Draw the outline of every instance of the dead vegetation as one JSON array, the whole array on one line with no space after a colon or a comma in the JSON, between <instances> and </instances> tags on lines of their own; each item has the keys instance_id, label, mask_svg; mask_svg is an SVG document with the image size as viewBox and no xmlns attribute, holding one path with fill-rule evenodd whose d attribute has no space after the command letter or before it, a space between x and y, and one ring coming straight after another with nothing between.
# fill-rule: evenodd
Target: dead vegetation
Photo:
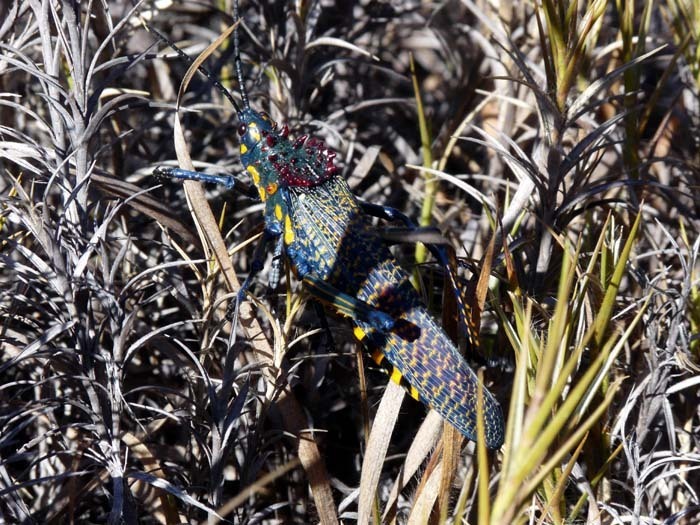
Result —
<instances>
[{"instance_id":1,"label":"dead vegetation","mask_svg":"<svg viewBox=\"0 0 700 525\"><path fill-rule=\"evenodd\" d=\"M270 293L265 271L252 288L256 301L243 306L241 328L232 335L224 313L240 278L247 275L262 217L260 204L244 194L208 187L191 194L195 210L209 202L211 222L191 216L182 186L154 181L152 170L189 154L196 168L214 173L239 173L235 113L208 80L195 75L182 97L179 115L185 141L176 147L175 100L188 65L142 27L145 18L194 58L233 23L229 2L90 2L15 0L0 4L0 521L10 523L216 523L220 516L232 523L386 522L409 523L699 523L699 402L698 187L700 180L700 6L696 0L519 4L476 2L244 2L241 37L245 75L252 102L298 134L313 133L337 150L342 172L358 195L440 228L454 245L474 303L482 302L481 335L484 356L470 356L505 409L508 435L503 450L487 456L443 426L358 354L348 321L329 315L333 344L326 346L321 322L292 277ZM418 268L424 292L439 314L440 275L420 251L401 245L396 249L405 266ZM224 38L206 65L235 94L231 41Z\"/></svg>"}]
</instances>

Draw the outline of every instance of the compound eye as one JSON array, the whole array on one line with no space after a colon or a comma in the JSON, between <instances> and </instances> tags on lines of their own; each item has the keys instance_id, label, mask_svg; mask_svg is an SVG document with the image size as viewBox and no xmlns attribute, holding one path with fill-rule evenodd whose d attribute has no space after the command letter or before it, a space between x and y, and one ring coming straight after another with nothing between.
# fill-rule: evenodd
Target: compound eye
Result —
<instances>
[{"instance_id":1,"label":"compound eye","mask_svg":"<svg viewBox=\"0 0 700 525\"><path fill-rule=\"evenodd\" d=\"M247 127L246 124L242 123L238 125L237 131L240 137L241 136L245 135L247 131Z\"/></svg>"}]
</instances>

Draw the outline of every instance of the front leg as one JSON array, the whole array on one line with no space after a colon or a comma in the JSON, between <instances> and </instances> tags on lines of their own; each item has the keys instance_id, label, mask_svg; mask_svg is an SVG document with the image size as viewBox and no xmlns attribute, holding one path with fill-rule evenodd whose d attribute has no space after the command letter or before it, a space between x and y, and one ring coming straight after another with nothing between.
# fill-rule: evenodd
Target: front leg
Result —
<instances>
[{"instance_id":1,"label":"front leg","mask_svg":"<svg viewBox=\"0 0 700 525\"><path fill-rule=\"evenodd\" d=\"M211 174L179 168L158 166L153 171L153 175L160 180L170 179L183 180L189 180L207 183L222 185L227 189L232 189L242 195L258 200L259 196L256 189L244 181L245 177L239 178L231 174Z\"/></svg>"},{"instance_id":2,"label":"front leg","mask_svg":"<svg viewBox=\"0 0 700 525\"><path fill-rule=\"evenodd\" d=\"M179 168L158 166L153 171L153 175L160 179L168 179L189 180L223 185L228 189L233 189L236 184L236 178L232 175L216 175L204 173L196 171L187 170Z\"/></svg>"}]
</instances>

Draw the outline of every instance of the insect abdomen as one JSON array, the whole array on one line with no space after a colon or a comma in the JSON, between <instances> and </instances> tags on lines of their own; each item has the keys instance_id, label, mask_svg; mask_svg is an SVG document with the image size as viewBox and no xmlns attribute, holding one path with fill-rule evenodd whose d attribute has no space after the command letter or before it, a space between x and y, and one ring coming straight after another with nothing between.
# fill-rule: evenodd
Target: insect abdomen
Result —
<instances>
[{"instance_id":1,"label":"insect abdomen","mask_svg":"<svg viewBox=\"0 0 700 525\"><path fill-rule=\"evenodd\" d=\"M381 332L368 323L355 319L356 333L375 356L383 355L398 371L409 384L411 394L436 410L470 440L476 440L476 421L477 377L447 335L428 312L409 280L408 275L395 261L391 253L359 207L343 179L335 178L301 193L295 192L289 200L298 239L294 255L319 276L341 291L389 314L397 323L389 333ZM483 389L486 430L486 443L489 448L499 448L503 441L503 424L500 406L490 393ZM331 254L326 257L316 257L317 253Z\"/></svg>"},{"instance_id":2,"label":"insect abdomen","mask_svg":"<svg viewBox=\"0 0 700 525\"><path fill-rule=\"evenodd\" d=\"M477 377L450 339L419 300L404 271L390 259L372 269L368 285L364 287L359 297L389 313L401 321L396 330L387 334L381 333L365 323L357 323L366 336L362 341L373 351L379 350L413 388L423 402L437 411L469 439L476 440L476 406L478 382ZM484 387L484 411L487 448L498 449L503 443L503 422L500 405Z\"/></svg>"}]
</instances>

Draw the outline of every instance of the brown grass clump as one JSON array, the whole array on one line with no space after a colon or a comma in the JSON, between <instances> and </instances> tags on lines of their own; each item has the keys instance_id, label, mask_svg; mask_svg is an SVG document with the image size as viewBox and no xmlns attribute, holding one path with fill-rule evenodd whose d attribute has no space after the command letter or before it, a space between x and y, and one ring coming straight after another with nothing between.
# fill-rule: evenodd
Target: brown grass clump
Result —
<instances>
[{"instance_id":1,"label":"brown grass clump","mask_svg":"<svg viewBox=\"0 0 700 525\"><path fill-rule=\"evenodd\" d=\"M261 205L246 190L245 176L239 192L155 180L153 167L190 162L201 172L240 173L235 113L207 79L194 75L177 95L189 65L144 28L144 19L195 59L234 22L230 2L91 2L9 0L0 4L0 523L367 523L700 523L699 323L700 7L696 0L509 3L470 2L243 2L240 34L244 74L252 104L299 134L317 135L337 151L342 175L365 201L396 207L423 225L439 227L458 254L460 276L480 317L482 355L467 355L504 406L507 423L506 445L494 454L462 439L387 379L357 348L347 319L319 316L289 271L278 290L267 290L269 263L241 308L238 330L232 330L225 311L250 266L262 221ZM443 279L427 252L402 243L394 249L439 316ZM237 97L232 40L226 35L206 52L206 65Z\"/></svg>"}]
</instances>

